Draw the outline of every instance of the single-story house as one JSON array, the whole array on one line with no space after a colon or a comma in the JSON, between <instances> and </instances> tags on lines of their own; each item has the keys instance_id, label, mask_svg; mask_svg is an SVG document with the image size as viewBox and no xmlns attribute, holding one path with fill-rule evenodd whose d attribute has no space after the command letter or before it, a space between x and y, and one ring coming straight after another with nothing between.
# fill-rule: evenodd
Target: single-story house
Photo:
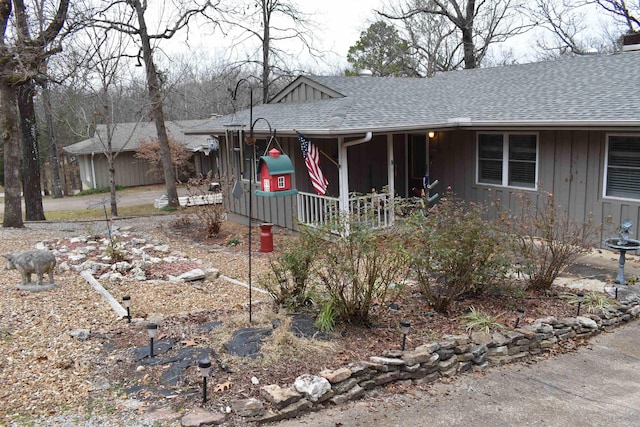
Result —
<instances>
[{"instance_id":1,"label":"single-story house","mask_svg":"<svg viewBox=\"0 0 640 427\"><path fill-rule=\"evenodd\" d=\"M515 192L543 190L554 193L555 199L579 222L591 215L597 222L611 216L616 224L628 218L636 225L631 233L637 237L640 226L640 50L565 58L552 61L441 73L431 78L402 78L359 76L300 76L267 103L209 121L186 132L220 139L221 173L227 206L233 212L293 229L299 223L320 223L337 210L353 212L367 202L379 208L379 224L391 220L384 211L385 199L396 195L407 197L424 188L432 196L450 189L467 201L486 202L497 196L505 206L515 207ZM293 186L299 194L266 198L254 192L260 189L255 166L267 150L277 147L290 157L294 168ZM296 129L320 150L319 166L328 182L326 194L317 194L307 171ZM252 131L257 140L254 146L245 143L245 137ZM373 192L373 200L354 196ZM247 83L237 90L253 90Z\"/></svg>"},{"instance_id":2,"label":"single-story house","mask_svg":"<svg viewBox=\"0 0 640 427\"><path fill-rule=\"evenodd\" d=\"M142 141L149 142L158 138L154 122L138 122L136 123L118 123L113 125L112 132L112 152L117 153L115 160L115 172L117 185L128 186L135 186L156 184L164 182L164 177L160 174L151 174L149 162L134 157L137 149ZM109 187L109 177L107 155L107 126L103 124L97 126L92 138L64 147L64 151L74 156L78 163L82 186L82 190ZM194 153L193 161L194 173L206 176L211 170L215 176L218 172L218 164L216 142L206 135L185 135L185 131L203 124L205 120L191 120L189 121L165 121L167 132L169 137L183 144Z\"/></svg>"}]
</instances>

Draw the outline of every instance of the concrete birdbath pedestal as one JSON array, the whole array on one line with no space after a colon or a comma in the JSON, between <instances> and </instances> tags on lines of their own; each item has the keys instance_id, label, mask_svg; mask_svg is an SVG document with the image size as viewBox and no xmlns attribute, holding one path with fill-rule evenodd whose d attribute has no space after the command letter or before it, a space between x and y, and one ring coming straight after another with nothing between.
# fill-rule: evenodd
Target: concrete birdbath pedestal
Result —
<instances>
[{"instance_id":1,"label":"concrete birdbath pedestal","mask_svg":"<svg viewBox=\"0 0 640 427\"><path fill-rule=\"evenodd\" d=\"M620 227L620 238L609 238L602 243L609 248L620 252L618 274L615 283L622 285L626 284L624 277L625 256L627 251L634 251L640 249L640 240L630 239L628 238L629 234L629 230L633 223L629 220L624 220Z\"/></svg>"}]
</instances>

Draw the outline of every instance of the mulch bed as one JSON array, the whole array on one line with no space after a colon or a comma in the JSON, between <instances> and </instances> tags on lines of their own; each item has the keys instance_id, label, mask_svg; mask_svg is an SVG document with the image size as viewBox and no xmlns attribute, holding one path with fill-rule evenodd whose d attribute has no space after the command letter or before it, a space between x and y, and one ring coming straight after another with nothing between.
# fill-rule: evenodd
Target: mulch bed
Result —
<instances>
[{"instance_id":1,"label":"mulch bed","mask_svg":"<svg viewBox=\"0 0 640 427\"><path fill-rule=\"evenodd\" d=\"M125 294L132 295L132 316L159 323L159 340L171 339L176 345L161 357L173 357L182 349L210 349L214 364L208 408L216 411L236 399L259 395L260 387L268 384L291 385L297 376L307 373L316 374L325 369L336 369L350 362L364 360L390 349L399 349L402 341L399 321L409 321L411 326L406 345L410 348L453 334L468 333L459 317L472 307L510 328L514 322L517 307L525 307L524 325L545 316L567 317L575 315L575 307L556 296L541 296L529 292L497 291L481 297L456 301L446 316L433 311L415 287L407 285L395 301L373 307L370 326L339 325L334 332L316 339L305 339L286 332L291 316L275 309L268 296L253 291L252 322L248 322L247 289L222 280L212 282L151 284L131 282L109 286L116 299ZM108 413L131 410L124 403L136 398L140 415L157 406L168 406L180 413L197 404L201 380L195 363L186 368L178 386L162 385L162 378L171 365L142 364L134 357L134 349L149 346L145 321L129 323L118 318L92 289L75 272L57 273L56 281L61 287L48 292L27 293L16 290L17 272L7 272L0 281L3 300L0 316L0 409L4 422L29 420L38 415L49 416L62 413ZM165 217L135 223L132 227L169 244L175 250L220 269L222 274L240 280L246 280L247 271L248 231L246 226L226 222L222 235L214 239L203 238L184 220L179 228ZM236 330L248 327L271 328L272 332L262 347L262 357L251 359L233 356L224 347ZM1 252L30 248L43 235L16 232L13 241L6 235L0 244ZM268 272L268 260L275 255L259 253L259 230L257 226L253 233L253 273L257 276ZM91 329L91 338L83 341L69 337L69 332L78 328ZM291 235L290 231L276 230L274 238L276 251ZM235 246L226 245L231 238L239 241ZM217 321L222 325L210 328ZM311 306L309 316L315 314Z\"/></svg>"}]
</instances>

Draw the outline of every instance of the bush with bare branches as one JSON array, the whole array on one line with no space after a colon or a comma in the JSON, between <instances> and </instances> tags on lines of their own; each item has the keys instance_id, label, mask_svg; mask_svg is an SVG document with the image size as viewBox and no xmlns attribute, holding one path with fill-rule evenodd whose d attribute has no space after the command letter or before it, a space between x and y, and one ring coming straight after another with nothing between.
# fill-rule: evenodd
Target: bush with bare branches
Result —
<instances>
[{"instance_id":1,"label":"bush with bare branches","mask_svg":"<svg viewBox=\"0 0 640 427\"><path fill-rule=\"evenodd\" d=\"M557 203L552 193L540 191L536 193L529 193L521 192L516 195L519 212L509 214L510 232L515 238L517 252L522 258L523 271L527 274L528 286L539 291L548 290L561 272L578 258L592 249L601 234L602 225L596 225L590 214L584 222L574 220L564 208Z\"/></svg>"}]
</instances>

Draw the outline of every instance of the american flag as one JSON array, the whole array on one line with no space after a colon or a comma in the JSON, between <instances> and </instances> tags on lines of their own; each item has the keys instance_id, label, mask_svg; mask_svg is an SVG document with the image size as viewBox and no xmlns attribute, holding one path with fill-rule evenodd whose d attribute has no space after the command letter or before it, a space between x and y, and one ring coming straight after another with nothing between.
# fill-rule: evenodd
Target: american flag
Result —
<instances>
[{"instance_id":1,"label":"american flag","mask_svg":"<svg viewBox=\"0 0 640 427\"><path fill-rule=\"evenodd\" d=\"M301 149L305 163L315 191L320 195L325 195L328 183L319 166L319 149L314 145L303 135L301 133L296 131L299 141L301 145Z\"/></svg>"}]
</instances>

